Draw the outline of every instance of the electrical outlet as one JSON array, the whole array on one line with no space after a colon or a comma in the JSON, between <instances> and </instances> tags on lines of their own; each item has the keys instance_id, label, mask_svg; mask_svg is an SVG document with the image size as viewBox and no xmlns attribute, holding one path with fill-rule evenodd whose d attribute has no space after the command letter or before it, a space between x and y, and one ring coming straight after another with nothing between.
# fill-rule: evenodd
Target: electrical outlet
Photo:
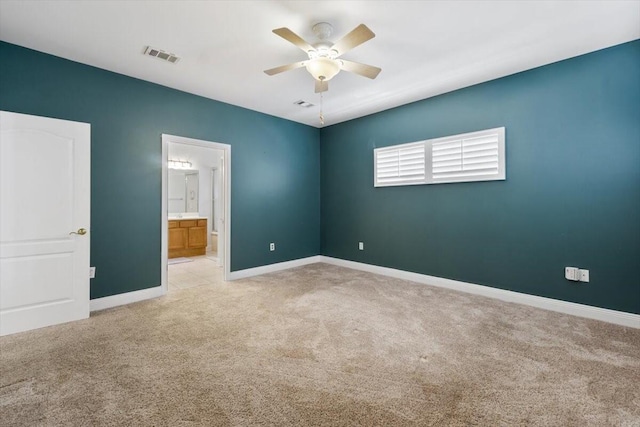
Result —
<instances>
[{"instance_id":1,"label":"electrical outlet","mask_svg":"<svg viewBox=\"0 0 640 427\"><path fill-rule=\"evenodd\" d=\"M275 243L270 243L269 246L269 250L271 251L275 251Z\"/></svg>"},{"instance_id":2,"label":"electrical outlet","mask_svg":"<svg viewBox=\"0 0 640 427\"><path fill-rule=\"evenodd\" d=\"M589 270L585 269L580 269L579 272L580 273L579 280L582 282L589 282Z\"/></svg>"},{"instance_id":3,"label":"electrical outlet","mask_svg":"<svg viewBox=\"0 0 640 427\"><path fill-rule=\"evenodd\" d=\"M589 270L585 269L581 269L574 267L565 267L565 278L568 280L574 281L589 282Z\"/></svg>"},{"instance_id":4,"label":"electrical outlet","mask_svg":"<svg viewBox=\"0 0 640 427\"><path fill-rule=\"evenodd\" d=\"M568 280L575 281L579 281L580 279L580 271L578 268L574 267L565 267L565 278Z\"/></svg>"},{"instance_id":5,"label":"electrical outlet","mask_svg":"<svg viewBox=\"0 0 640 427\"><path fill-rule=\"evenodd\" d=\"M90 267L89 272L89 277L90 279L95 278L96 272L96 267Z\"/></svg>"},{"instance_id":6,"label":"electrical outlet","mask_svg":"<svg viewBox=\"0 0 640 427\"><path fill-rule=\"evenodd\" d=\"M359 242L358 246L359 250L364 250L364 244L363 242Z\"/></svg>"}]
</instances>

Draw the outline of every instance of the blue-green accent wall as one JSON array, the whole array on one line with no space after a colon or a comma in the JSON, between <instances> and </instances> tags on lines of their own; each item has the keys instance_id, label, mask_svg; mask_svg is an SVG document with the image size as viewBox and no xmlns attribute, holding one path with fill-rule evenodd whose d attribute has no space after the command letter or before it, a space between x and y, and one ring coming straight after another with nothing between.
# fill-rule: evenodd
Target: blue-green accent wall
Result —
<instances>
[{"instance_id":1,"label":"blue-green accent wall","mask_svg":"<svg viewBox=\"0 0 640 427\"><path fill-rule=\"evenodd\" d=\"M91 263L99 269L90 286L93 299L155 286L160 284L161 133L232 144L232 271L319 254L640 314L640 309L640 183L640 40L353 120L320 130L8 44L0 42L0 109L92 123L92 228ZM489 128L506 126L507 181L382 188L373 188L373 148ZM570 283L562 277L565 265L590 269L591 283ZM278 251L268 252L268 242L276 241ZM365 241L365 251L357 250L357 241Z\"/></svg>"},{"instance_id":2,"label":"blue-green accent wall","mask_svg":"<svg viewBox=\"0 0 640 427\"><path fill-rule=\"evenodd\" d=\"M633 313L640 313L640 82L640 41L636 41L510 76L322 129L321 138L322 255L340 258ZM373 188L373 148L491 128L506 126L506 181ZM590 283L577 283L564 280L564 266L590 269ZM365 242L365 251L358 251L358 241Z\"/></svg>"},{"instance_id":3,"label":"blue-green accent wall","mask_svg":"<svg viewBox=\"0 0 640 427\"><path fill-rule=\"evenodd\" d=\"M91 123L91 265L97 266L97 277L91 281L91 299L160 285L161 201L161 134L171 134L232 145L232 197L231 267L233 271L319 254L320 229L319 134L318 129L48 55L0 41L0 109L16 112ZM268 242L277 242L277 251L269 253Z\"/></svg>"}]
</instances>

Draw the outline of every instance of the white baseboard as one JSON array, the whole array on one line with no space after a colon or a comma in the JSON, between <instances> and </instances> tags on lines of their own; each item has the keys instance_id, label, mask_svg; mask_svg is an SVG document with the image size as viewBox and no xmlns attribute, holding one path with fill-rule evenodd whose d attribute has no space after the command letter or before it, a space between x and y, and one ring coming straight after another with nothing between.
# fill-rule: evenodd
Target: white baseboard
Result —
<instances>
[{"instance_id":1,"label":"white baseboard","mask_svg":"<svg viewBox=\"0 0 640 427\"><path fill-rule=\"evenodd\" d=\"M91 312L128 304L158 297L164 295L161 286L151 288L145 289L94 299L90 300L90 310Z\"/></svg>"},{"instance_id":2,"label":"white baseboard","mask_svg":"<svg viewBox=\"0 0 640 427\"><path fill-rule=\"evenodd\" d=\"M495 288L487 286L464 282L384 267L324 256L320 256L320 262L354 269L415 282L488 297L504 301L522 304L557 312L611 323L634 328L640 328L640 315L559 300Z\"/></svg>"},{"instance_id":3,"label":"white baseboard","mask_svg":"<svg viewBox=\"0 0 640 427\"><path fill-rule=\"evenodd\" d=\"M319 255L310 257L231 272L228 280L236 280L302 266L321 262L368 272L429 285L526 305L575 316L593 319L628 327L640 328L640 315L543 297L511 291L465 282L362 263ZM162 287L157 287L90 300L90 311L96 311L158 297L163 295Z\"/></svg>"},{"instance_id":4,"label":"white baseboard","mask_svg":"<svg viewBox=\"0 0 640 427\"><path fill-rule=\"evenodd\" d=\"M322 256L318 255L305 258L262 266L253 268L235 271L231 272L228 277L229 280L236 280L269 273L288 269L321 262Z\"/></svg>"}]
</instances>

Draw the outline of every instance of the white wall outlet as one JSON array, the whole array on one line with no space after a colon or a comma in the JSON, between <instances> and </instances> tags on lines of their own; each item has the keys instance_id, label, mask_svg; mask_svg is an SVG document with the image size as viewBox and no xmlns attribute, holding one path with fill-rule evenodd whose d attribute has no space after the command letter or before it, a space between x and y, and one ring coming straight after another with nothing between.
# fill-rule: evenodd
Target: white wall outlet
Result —
<instances>
[{"instance_id":1,"label":"white wall outlet","mask_svg":"<svg viewBox=\"0 0 640 427\"><path fill-rule=\"evenodd\" d=\"M89 277L90 279L95 278L96 271L96 267L90 267L89 272Z\"/></svg>"},{"instance_id":2,"label":"white wall outlet","mask_svg":"<svg viewBox=\"0 0 640 427\"><path fill-rule=\"evenodd\" d=\"M270 243L269 246L269 250L271 251L275 251L275 243Z\"/></svg>"},{"instance_id":3,"label":"white wall outlet","mask_svg":"<svg viewBox=\"0 0 640 427\"><path fill-rule=\"evenodd\" d=\"M585 269L581 269L579 270L580 276L579 280L582 282L589 282L589 270Z\"/></svg>"},{"instance_id":4,"label":"white wall outlet","mask_svg":"<svg viewBox=\"0 0 640 427\"><path fill-rule=\"evenodd\" d=\"M363 242L359 242L358 246L359 250L364 250L364 244Z\"/></svg>"},{"instance_id":5,"label":"white wall outlet","mask_svg":"<svg viewBox=\"0 0 640 427\"><path fill-rule=\"evenodd\" d=\"M580 279L580 271L578 268L574 267L565 267L565 278L568 280L575 281L579 281Z\"/></svg>"}]
</instances>

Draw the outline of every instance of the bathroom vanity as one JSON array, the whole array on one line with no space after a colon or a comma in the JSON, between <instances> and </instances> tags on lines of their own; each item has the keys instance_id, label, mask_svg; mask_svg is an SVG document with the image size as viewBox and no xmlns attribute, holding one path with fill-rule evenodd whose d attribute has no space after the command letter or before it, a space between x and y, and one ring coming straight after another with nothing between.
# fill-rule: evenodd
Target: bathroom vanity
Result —
<instances>
[{"instance_id":1,"label":"bathroom vanity","mask_svg":"<svg viewBox=\"0 0 640 427\"><path fill-rule=\"evenodd\" d=\"M205 255L207 244L207 219L199 217L197 218L169 218L168 225L168 258L184 257Z\"/></svg>"}]
</instances>

